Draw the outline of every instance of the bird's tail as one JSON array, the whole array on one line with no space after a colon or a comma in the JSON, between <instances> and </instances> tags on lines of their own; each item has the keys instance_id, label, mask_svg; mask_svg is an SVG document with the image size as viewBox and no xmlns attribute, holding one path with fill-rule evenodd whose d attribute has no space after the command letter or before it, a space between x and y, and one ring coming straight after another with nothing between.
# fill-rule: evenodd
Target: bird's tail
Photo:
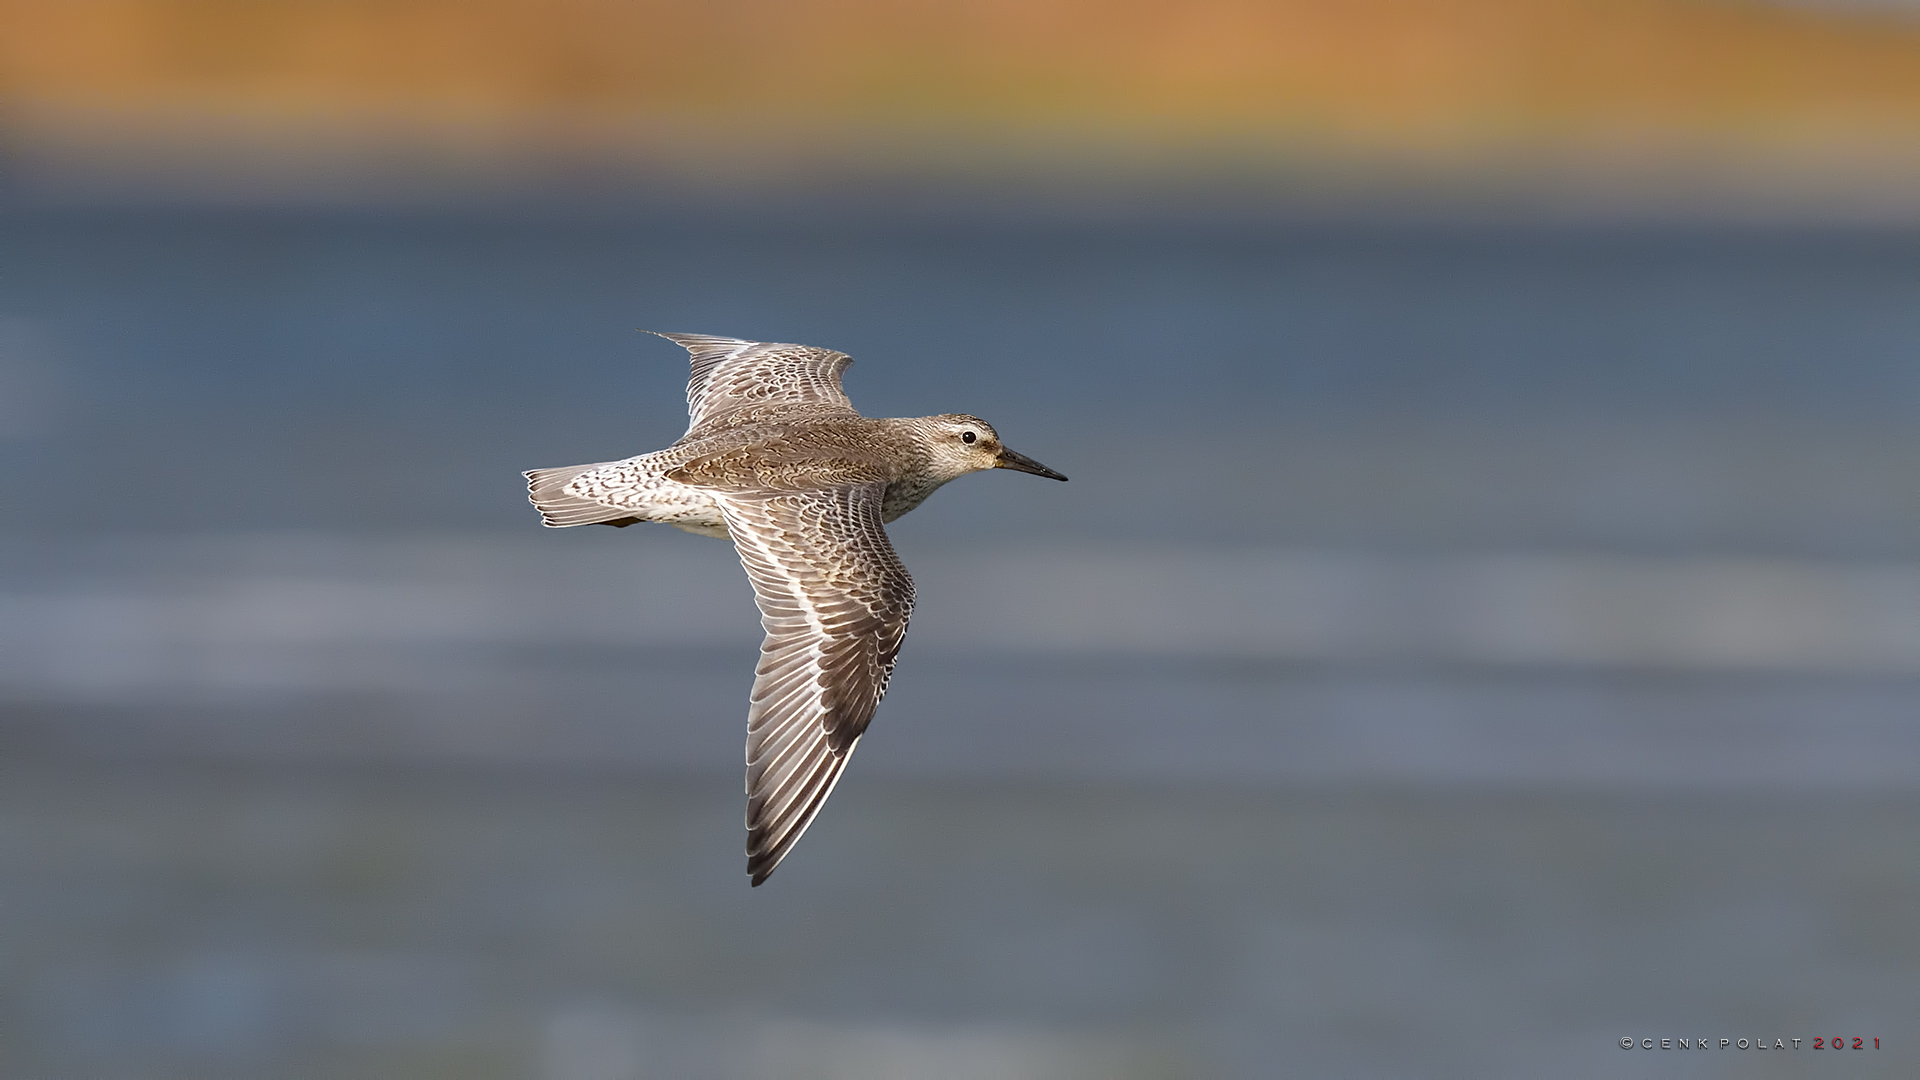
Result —
<instances>
[{"instance_id":1,"label":"bird's tail","mask_svg":"<svg viewBox=\"0 0 1920 1080\"><path fill-rule=\"evenodd\" d=\"M591 524L606 524L623 528L643 520L630 509L611 506L567 493L563 488L576 477L602 466L603 462L563 467L531 470L524 473L528 483L529 501L541 512L544 526L557 528Z\"/></svg>"}]
</instances>

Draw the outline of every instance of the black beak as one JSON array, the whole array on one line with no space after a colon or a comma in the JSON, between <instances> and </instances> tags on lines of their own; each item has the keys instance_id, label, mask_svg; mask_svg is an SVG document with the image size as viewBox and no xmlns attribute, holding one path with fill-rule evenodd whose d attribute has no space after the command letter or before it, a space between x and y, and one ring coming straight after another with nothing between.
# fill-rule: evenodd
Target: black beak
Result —
<instances>
[{"instance_id":1,"label":"black beak","mask_svg":"<svg viewBox=\"0 0 1920 1080\"><path fill-rule=\"evenodd\" d=\"M1068 477L1053 470L1032 459L1002 447L997 455L995 467L1016 470L1060 481L1067 481Z\"/></svg>"}]
</instances>

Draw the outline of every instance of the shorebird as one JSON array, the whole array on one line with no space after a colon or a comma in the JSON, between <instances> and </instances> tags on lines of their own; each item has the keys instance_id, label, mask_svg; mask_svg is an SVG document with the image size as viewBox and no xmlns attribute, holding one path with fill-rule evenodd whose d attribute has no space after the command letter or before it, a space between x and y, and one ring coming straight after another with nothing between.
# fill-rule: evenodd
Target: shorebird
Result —
<instances>
[{"instance_id":1,"label":"shorebird","mask_svg":"<svg viewBox=\"0 0 1920 1080\"><path fill-rule=\"evenodd\" d=\"M830 349L693 334L662 333L691 353L688 431L667 449L618 461L528 471L529 496L548 527L662 522L693 533L731 539L753 586L765 633L750 698L746 759L747 871L754 887L764 882L800 839L837 783L884 694L913 610L914 586L883 528L951 480L975 471L1002 467L1063 481L1068 477L1003 446L991 424L966 414L884 419L862 417L840 386L851 357Z\"/></svg>"}]
</instances>

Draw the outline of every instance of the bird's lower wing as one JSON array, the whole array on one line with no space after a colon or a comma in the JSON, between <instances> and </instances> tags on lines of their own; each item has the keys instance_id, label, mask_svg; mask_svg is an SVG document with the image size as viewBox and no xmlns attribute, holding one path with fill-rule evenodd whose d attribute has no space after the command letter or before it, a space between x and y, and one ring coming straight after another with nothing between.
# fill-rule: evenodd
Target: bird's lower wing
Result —
<instances>
[{"instance_id":1,"label":"bird's lower wing","mask_svg":"<svg viewBox=\"0 0 1920 1080\"><path fill-rule=\"evenodd\" d=\"M830 793L886 689L914 603L912 581L889 542L880 518L884 485L869 483L805 492L714 492L755 592L766 632L751 697L747 750L748 870L756 886L766 879L802 835Z\"/></svg>"}]
</instances>

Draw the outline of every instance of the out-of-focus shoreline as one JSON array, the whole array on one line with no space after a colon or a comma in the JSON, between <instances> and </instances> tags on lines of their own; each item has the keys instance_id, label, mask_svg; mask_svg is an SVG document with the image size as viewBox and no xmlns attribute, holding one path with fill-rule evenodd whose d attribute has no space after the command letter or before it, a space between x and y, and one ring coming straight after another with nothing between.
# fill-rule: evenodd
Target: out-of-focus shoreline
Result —
<instances>
[{"instance_id":1,"label":"out-of-focus shoreline","mask_svg":"<svg viewBox=\"0 0 1920 1080\"><path fill-rule=\"evenodd\" d=\"M1850 5L1484 0L1092 5L1081 0L933 5L857 0L712 5L491 2L482 9L430 0L361 5L287 3L234 6L139 0L75 5L0 0L0 197L16 203L131 202L408 203L539 198L750 204L773 200L1042 205L1128 214L1170 205L1306 214L1394 212L1491 216L1653 216L1840 221L1920 221L1920 17Z\"/></svg>"},{"instance_id":2,"label":"out-of-focus shoreline","mask_svg":"<svg viewBox=\"0 0 1920 1080\"><path fill-rule=\"evenodd\" d=\"M468 207L705 213L1125 221L1298 221L1589 222L1902 227L1920 222L1920 138L1843 132L1771 144L1628 137L1609 143L1458 148L1361 146L1322 138L1239 138L1204 134L1150 139L1073 131L1009 133L937 126L909 129L828 123L777 126L664 120L445 125L406 119L367 124L311 119L235 122L183 113L17 111L0 119L0 209L237 206L434 209Z\"/></svg>"}]
</instances>

